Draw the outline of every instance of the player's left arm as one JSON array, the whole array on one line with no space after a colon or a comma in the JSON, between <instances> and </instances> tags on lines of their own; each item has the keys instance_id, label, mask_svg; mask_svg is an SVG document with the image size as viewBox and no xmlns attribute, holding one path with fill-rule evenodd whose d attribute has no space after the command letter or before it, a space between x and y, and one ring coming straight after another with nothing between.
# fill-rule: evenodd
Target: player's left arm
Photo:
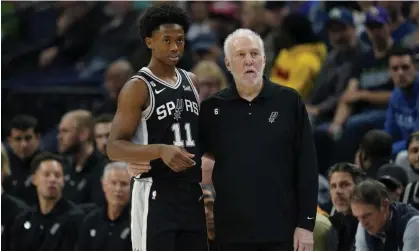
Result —
<instances>
[{"instance_id":1,"label":"player's left arm","mask_svg":"<svg viewBox=\"0 0 419 251\"><path fill-rule=\"evenodd\" d=\"M297 201L298 205L297 216L297 227L312 231L314 228L317 208L318 180L318 172L316 155L310 121L304 103L299 94L298 96L296 115L296 126L294 148L295 159L297 174L296 181Z\"/></svg>"}]
</instances>

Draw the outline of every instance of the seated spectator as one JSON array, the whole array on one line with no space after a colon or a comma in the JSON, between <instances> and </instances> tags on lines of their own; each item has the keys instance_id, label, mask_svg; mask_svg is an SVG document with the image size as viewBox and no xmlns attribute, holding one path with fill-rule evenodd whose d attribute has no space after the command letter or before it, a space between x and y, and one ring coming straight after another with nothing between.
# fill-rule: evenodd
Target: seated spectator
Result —
<instances>
[{"instance_id":1,"label":"seated spectator","mask_svg":"<svg viewBox=\"0 0 419 251\"><path fill-rule=\"evenodd\" d=\"M356 237L356 250L374 251L375 250L401 250L406 251L417 250L419 246L419 212L411 206L404 204L390 201L386 187L381 183L375 180L367 180L357 185L351 200L351 208L354 215L358 219L360 223L357 230Z\"/></svg>"},{"instance_id":2,"label":"seated spectator","mask_svg":"<svg viewBox=\"0 0 419 251\"><path fill-rule=\"evenodd\" d=\"M113 116L112 114L102 114L95 119L94 129L95 143L97 150L103 154L105 156L107 156L106 148L107 144L107 141L110 133Z\"/></svg>"},{"instance_id":3,"label":"seated spectator","mask_svg":"<svg viewBox=\"0 0 419 251\"><path fill-rule=\"evenodd\" d=\"M7 137L8 146L6 146L8 157L10 161L11 175L4 179L3 187L7 192L9 194L22 200L27 204L31 206L36 204L36 191L31 182L31 175L30 164L33 158L40 152L39 148L40 144L40 133L37 119L28 115L16 115L10 122L8 139Z\"/></svg>"},{"instance_id":4,"label":"seated spectator","mask_svg":"<svg viewBox=\"0 0 419 251\"><path fill-rule=\"evenodd\" d=\"M315 225L313 230L313 234L314 244L313 251L325 251L327 246L327 235L330 230L331 227L331 223L327 216L326 216L320 212L317 212L315 221Z\"/></svg>"},{"instance_id":5,"label":"seated spectator","mask_svg":"<svg viewBox=\"0 0 419 251\"><path fill-rule=\"evenodd\" d=\"M137 17L137 13L132 9L133 2L129 1L109 1L107 7L111 17L110 21L103 26L96 37L90 49L84 57L78 62L79 76L82 79L88 79L103 74L103 71L114 61L129 56L134 52L137 45L140 40L137 32L133 32L133 25Z\"/></svg>"},{"instance_id":6,"label":"seated spectator","mask_svg":"<svg viewBox=\"0 0 419 251\"><path fill-rule=\"evenodd\" d=\"M78 228L82 220L83 214L74 204L66 199L62 195L64 184L64 162L59 156L48 153L42 153L35 158L32 163L32 168L33 174L32 181L36 188L38 199L36 207L17 216L13 225L11 232L11 250L16 251L73 251L77 240Z\"/></svg>"},{"instance_id":7,"label":"seated spectator","mask_svg":"<svg viewBox=\"0 0 419 251\"><path fill-rule=\"evenodd\" d=\"M392 81L395 87L390 99L385 122L385 129L392 137L394 142L393 147L393 156L395 156L401 151L406 149L406 140L413 131L419 130L419 75L417 75L411 52L407 49L400 49L393 50L389 59L389 65Z\"/></svg>"},{"instance_id":8,"label":"seated spectator","mask_svg":"<svg viewBox=\"0 0 419 251\"><path fill-rule=\"evenodd\" d=\"M218 247L215 241L215 235L214 216L213 209L215 198L215 192L214 188L212 184L205 184L207 185L202 185L202 190L205 209L206 220L207 230L208 239L209 251L217 251Z\"/></svg>"},{"instance_id":9,"label":"seated spectator","mask_svg":"<svg viewBox=\"0 0 419 251\"><path fill-rule=\"evenodd\" d=\"M223 72L219 66L215 62L206 60L208 61L201 61L192 69L192 73L196 75L199 81L197 88L199 93L199 98L201 102L208 97L221 90L227 87L227 81L225 76Z\"/></svg>"},{"instance_id":10,"label":"seated spectator","mask_svg":"<svg viewBox=\"0 0 419 251\"><path fill-rule=\"evenodd\" d=\"M336 142L328 147L329 155L335 157L330 163L344 161L351 162L355 153L364 134L371 129L383 129L387 106L394 85L389 81L388 60L389 53L393 45L393 42L390 36L388 25L382 22L382 18L379 16L371 16L366 23L367 32L372 42L373 47L371 51L364 53L355 61L354 66L349 82L336 110L331 124L322 124L316 128L315 134L321 134L328 133ZM330 158L326 155L318 158ZM331 150L335 154L329 154Z\"/></svg>"},{"instance_id":11,"label":"seated spectator","mask_svg":"<svg viewBox=\"0 0 419 251\"><path fill-rule=\"evenodd\" d=\"M409 182L407 173L402 167L392 164L386 164L379 168L377 175L377 179L386 186L390 201L395 202L401 201L401 197L406 187Z\"/></svg>"},{"instance_id":12,"label":"seated spectator","mask_svg":"<svg viewBox=\"0 0 419 251\"><path fill-rule=\"evenodd\" d=\"M291 40L292 46L281 50L275 59L270 78L272 82L293 88L301 95L304 100L307 100L313 88L315 79L320 71L321 66L327 54L327 49L324 43L319 40L312 30L311 23L306 17L299 14L289 14L284 20L281 28Z\"/></svg>"},{"instance_id":13,"label":"seated spectator","mask_svg":"<svg viewBox=\"0 0 419 251\"><path fill-rule=\"evenodd\" d=\"M328 212L330 212L332 205L330 195L330 188L328 179L322 175L319 174L318 176L319 180L318 193L318 204L319 208Z\"/></svg>"},{"instance_id":14,"label":"seated spectator","mask_svg":"<svg viewBox=\"0 0 419 251\"><path fill-rule=\"evenodd\" d=\"M311 118L313 123L318 124L322 122L331 121L338 102L345 89L350 77L351 69L353 68L354 60L365 50L361 45L357 36L351 11L345 8L334 8L329 13L326 25L329 39L332 46L332 49L324 62L314 85L313 90L307 101L306 108Z\"/></svg>"},{"instance_id":15,"label":"seated spectator","mask_svg":"<svg viewBox=\"0 0 419 251\"><path fill-rule=\"evenodd\" d=\"M407 165L403 167L408 170L410 175L410 183L407 185L404 193L402 202L410 204L419 210L419 131L412 134L409 138L407 142L408 146L408 150Z\"/></svg>"},{"instance_id":16,"label":"seated spectator","mask_svg":"<svg viewBox=\"0 0 419 251\"><path fill-rule=\"evenodd\" d=\"M376 179L378 170L382 165L387 164L391 161L391 155L392 139L390 135L384 131L380 130L371 130L365 134L362 140L358 150L355 156L355 164L366 172L367 176L371 178Z\"/></svg>"},{"instance_id":17,"label":"seated spectator","mask_svg":"<svg viewBox=\"0 0 419 251\"><path fill-rule=\"evenodd\" d=\"M117 60L110 64L106 71L105 76L105 81L104 85L107 92L106 100L98 107L94 109L93 114L95 116L107 113L113 114L116 113L117 105L117 100L120 92L124 85L134 73L133 69L129 62L124 60Z\"/></svg>"},{"instance_id":18,"label":"seated spectator","mask_svg":"<svg viewBox=\"0 0 419 251\"><path fill-rule=\"evenodd\" d=\"M212 33L209 20L209 8L211 3L210 2L202 1L187 1L186 4L188 9L191 16L192 21L189 28L187 35L187 41L191 41L198 37L199 35L204 34Z\"/></svg>"},{"instance_id":19,"label":"seated spectator","mask_svg":"<svg viewBox=\"0 0 419 251\"><path fill-rule=\"evenodd\" d=\"M65 175L65 186L63 192L64 196L75 203L95 203L99 206L103 206L105 202L104 195L100 183L100 178L107 162L104 156L94 147L93 123L93 119L90 112L83 110L76 110L66 113L62 118L59 127L59 152L66 158Z\"/></svg>"},{"instance_id":20,"label":"seated spectator","mask_svg":"<svg viewBox=\"0 0 419 251\"><path fill-rule=\"evenodd\" d=\"M10 251L10 240L11 238L10 233L13 222L16 217L21 213L28 209L27 205L22 201L17 198L10 195L1 188L1 204L2 202L1 209L1 250ZM11 173L8 159L6 150L2 143L1 148L1 180L3 185L4 178L8 177Z\"/></svg>"},{"instance_id":21,"label":"seated spectator","mask_svg":"<svg viewBox=\"0 0 419 251\"><path fill-rule=\"evenodd\" d=\"M339 251L348 251L352 250L355 243L355 235L358 221L352 214L350 207L350 199L354 191L355 185L362 181L364 179L364 175L362 171L354 165L347 163L339 163L330 168L329 174L330 190L333 205L336 211L330 218L332 225L327 237L327 242L328 250Z\"/></svg>"},{"instance_id":22,"label":"seated spectator","mask_svg":"<svg viewBox=\"0 0 419 251\"><path fill-rule=\"evenodd\" d=\"M410 182L414 182L419 180L419 131L416 131L410 135L407 141L407 149L406 151L402 151L397 157L395 163L400 166L404 168L407 172L409 177Z\"/></svg>"},{"instance_id":23,"label":"seated spectator","mask_svg":"<svg viewBox=\"0 0 419 251\"><path fill-rule=\"evenodd\" d=\"M404 38L410 34L415 30L415 26L410 20L405 18L402 13L403 1L379 1L378 4L380 6L374 6L367 10L367 22L373 16L380 18L382 22L388 24L389 29L391 36L395 43L400 43ZM371 45L371 40L366 33L361 33L361 41L368 45Z\"/></svg>"},{"instance_id":24,"label":"seated spectator","mask_svg":"<svg viewBox=\"0 0 419 251\"><path fill-rule=\"evenodd\" d=\"M131 251L132 249L130 230L130 208L128 204L130 196L130 177L126 163L116 162L110 162L104 169L102 180L102 186L106 199L106 206L93 211L87 215L82 224L80 231L76 251L113 251L117 250L122 251Z\"/></svg>"},{"instance_id":25,"label":"seated spectator","mask_svg":"<svg viewBox=\"0 0 419 251\"><path fill-rule=\"evenodd\" d=\"M265 1L244 1L243 3L240 17L241 21L241 28L245 28L250 29L259 34L261 38L265 38L269 31L269 29L267 25L267 21L265 17Z\"/></svg>"}]
</instances>

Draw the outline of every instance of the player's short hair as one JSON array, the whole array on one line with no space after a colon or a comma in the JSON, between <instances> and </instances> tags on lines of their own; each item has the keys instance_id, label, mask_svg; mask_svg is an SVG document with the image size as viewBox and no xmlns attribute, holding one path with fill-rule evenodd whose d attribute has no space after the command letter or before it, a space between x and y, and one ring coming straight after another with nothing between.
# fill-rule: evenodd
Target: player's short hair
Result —
<instances>
[{"instance_id":1,"label":"player's short hair","mask_svg":"<svg viewBox=\"0 0 419 251\"><path fill-rule=\"evenodd\" d=\"M47 152L42 152L44 153L40 153L37 155L35 157L32 161L30 166L31 168L31 173L34 174L37 172L41 164L46 161L57 161L62 166L63 172L64 174L65 167L65 163L63 158L59 155L53 153Z\"/></svg>"},{"instance_id":2,"label":"player's short hair","mask_svg":"<svg viewBox=\"0 0 419 251\"><path fill-rule=\"evenodd\" d=\"M256 39L257 43L258 43L261 50L261 54L264 55L265 55L264 47L264 43L260 36L260 35L249 29L243 28L239 28L229 35L227 37L225 40L224 45L224 53L226 58L229 59L230 49L230 45L233 39L237 37L251 37L255 39Z\"/></svg>"},{"instance_id":3,"label":"player's short hair","mask_svg":"<svg viewBox=\"0 0 419 251\"><path fill-rule=\"evenodd\" d=\"M124 162L110 162L104 167L102 176L102 180L103 180L107 173L112 170L123 170L128 172L128 164Z\"/></svg>"},{"instance_id":4,"label":"player's short hair","mask_svg":"<svg viewBox=\"0 0 419 251\"><path fill-rule=\"evenodd\" d=\"M355 186L355 190L351 197L351 203L360 203L374 206L378 209L380 209L383 200L389 199L388 191L384 184L376 180L370 179L364 180L366 181L361 182Z\"/></svg>"},{"instance_id":5,"label":"player's short hair","mask_svg":"<svg viewBox=\"0 0 419 251\"><path fill-rule=\"evenodd\" d=\"M31 129L33 129L35 133L38 133L39 131L38 124L38 120L34 117L29 115L22 114L18 115L17 115L11 119L9 126L9 137L11 134L12 129L16 129L18 130L25 131Z\"/></svg>"},{"instance_id":6,"label":"player's short hair","mask_svg":"<svg viewBox=\"0 0 419 251\"><path fill-rule=\"evenodd\" d=\"M332 166L329 170L328 177L330 182L330 179L334 172L344 172L350 174L352 178L354 183L357 184L366 179L366 175L363 171L363 170L357 167L353 164L345 162L341 162L343 163L338 163Z\"/></svg>"},{"instance_id":7,"label":"player's short hair","mask_svg":"<svg viewBox=\"0 0 419 251\"><path fill-rule=\"evenodd\" d=\"M111 123L113 119L113 114L111 114L105 113L107 114L103 114L99 115L96 119L95 117L94 123L95 125L101 123Z\"/></svg>"},{"instance_id":8,"label":"player's short hair","mask_svg":"<svg viewBox=\"0 0 419 251\"><path fill-rule=\"evenodd\" d=\"M141 17L139 21L139 25L140 35L143 41L144 41L146 37L151 37L152 33L159 28L162 24L177 24L183 27L185 34L188 30L190 25L190 19L186 11L179 7L173 4L169 3L161 4L147 8Z\"/></svg>"}]
</instances>

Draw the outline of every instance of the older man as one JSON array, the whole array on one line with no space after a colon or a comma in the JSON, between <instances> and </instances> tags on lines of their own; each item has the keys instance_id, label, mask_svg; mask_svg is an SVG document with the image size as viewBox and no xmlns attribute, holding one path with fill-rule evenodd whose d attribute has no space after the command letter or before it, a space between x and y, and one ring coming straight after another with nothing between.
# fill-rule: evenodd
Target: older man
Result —
<instances>
[{"instance_id":1,"label":"older man","mask_svg":"<svg viewBox=\"0 0 419 251\"><path fill-rule=\"evenodd\" d=\"M313 250L313 229L315 222L317 203L318 177L316 160L309 119L300 95L292 89L271 83L263 74L265 65L265 56L263 42L259 35L248 29L238 29L227 37L224 46L226 66L233 76L235 84L202 102L200 116L200 138L201 150L212 156L215 161L214 172L212 178L217 195L214 208L216 238L221 250L270 250L296 250Z\"/></svg>"}]
</instances>

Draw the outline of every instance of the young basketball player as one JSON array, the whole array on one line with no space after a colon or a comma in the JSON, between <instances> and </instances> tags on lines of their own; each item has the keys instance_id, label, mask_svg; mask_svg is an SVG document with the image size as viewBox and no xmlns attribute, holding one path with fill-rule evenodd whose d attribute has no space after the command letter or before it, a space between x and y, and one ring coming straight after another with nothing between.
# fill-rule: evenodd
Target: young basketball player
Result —
<instances>
[{"instance_id":1,"label":"young basketball player","mask_svg":"<svg viewBox=\"0 0 419 251\"><path fill-rule=\"evenodd\" d=\"M201 179L201 159L197 137L199 106L198 94L194 86L197 78L190 73L176 67L184 49L186 32L189 26L189 20L185 11L169 3L148 8L140 19L140 31L142 38L152 55L149 65L143 68L126 83L118 98L118 108L112 124L107 151L111 160L132 163L150 162L151 167L150 171L137 176L133 182L131 219L132 243L134 251L207 251L207 240L204 208L201 189L199 183Z\"/></svg>"}]
</instances>

